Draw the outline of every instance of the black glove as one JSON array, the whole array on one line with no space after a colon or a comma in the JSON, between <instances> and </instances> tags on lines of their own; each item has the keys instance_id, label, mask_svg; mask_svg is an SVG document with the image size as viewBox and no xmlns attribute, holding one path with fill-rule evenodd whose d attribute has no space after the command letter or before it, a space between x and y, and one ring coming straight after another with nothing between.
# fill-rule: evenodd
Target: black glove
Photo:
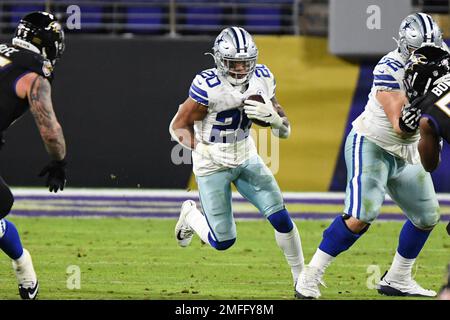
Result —
<instances>
[{"instance_id":1,"label":"black glove","mask_svg":"<svg viewBox=\"0 0 450 320\"><path fill-rule=\"evenodd\" d=\"M399 119L399 126L401 130L405 132L410 133L414 132L418 128L420 119L421 117L421 109L413 105L411 105L411 106L403 108L401 116Z\"/></svg>"},{"instance_id":2,"label":"black glove","mask_svg":"<svg viewBox=\"0 0 450 320\"><path fill-rule=\"evenodd\" d=\"M49 187L49 191L52 192L52 191L56 193L59 189L63 191L66 181L66 175L65 168L67 164L65 160L54 160L50 162L47 166L45 166L39 174L39 177L42 177L48 174L46 182L46 186Z\"/></svg>"}]
</instances>

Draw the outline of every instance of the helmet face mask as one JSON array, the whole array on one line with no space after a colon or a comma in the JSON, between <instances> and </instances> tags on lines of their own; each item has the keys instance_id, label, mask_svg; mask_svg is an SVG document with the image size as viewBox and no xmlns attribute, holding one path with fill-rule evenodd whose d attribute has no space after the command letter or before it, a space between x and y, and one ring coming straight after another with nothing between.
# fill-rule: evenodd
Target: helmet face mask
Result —
<instances>
[{"instance_id":1,"label":"helmet face mask","mask_svg":"<svg viewBox=\"0 0 450 320\"><path fill-rule=\"evenodd\" d=\"M250 34L242 28L238 27L231 27L225 29L219 34L214 43L213 51L217 70L229 83L235 86L247 84L250 80L255 71L258 52L257 48Z\"/></svg>"},{"instance_id":2,"label":"helmet face mask","mask_svg":"<svg viewBox=\"0 0 450 320\"><path fill-rule=\"evenodd\" d=\"M244 84L250 80L250 76L254 71L256 67L256 59L234 59L222 58L220 61L220 67L223 71L223 75L225 76L228 81L234 85Z\"/></svg>"},{"instance_id":3,"label":"helmet face mask","mask_svg":"<svg viewBox=\"0 0 450 320\"><path fill-rule=\"evenodd\" d=\"M28 14L22 18L16 30L13 40L13 44L35 52L40 54L51 62L52 66L54 66L63 53L65 48L65 36L62 26L52 14L45 12L34 12L29 14Z\"/></svg>"},{"instance_id":4,"label":"helmet face mask","mask_svg":"<svg viewBox=\"0 0 450 320\"><path fill-rule=\"evenodd\" d=\"M425 44L435 45L436 46L441 47L443 43L441 30L435 21L429 15L422 13L417 13L407 16L401 23L399 30L399 36L398 47L400 52L404 59L408 59L412 52Z\"/></svg>"}]
</instances>

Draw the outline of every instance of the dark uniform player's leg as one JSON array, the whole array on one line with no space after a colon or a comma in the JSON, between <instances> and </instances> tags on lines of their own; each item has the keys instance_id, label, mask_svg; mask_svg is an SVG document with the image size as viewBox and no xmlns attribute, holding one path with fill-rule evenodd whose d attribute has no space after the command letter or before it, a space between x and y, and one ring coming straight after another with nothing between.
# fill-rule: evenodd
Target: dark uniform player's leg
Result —
<instances>
[{"instance_id":1,"label":"dark uniform player's leg","mask_svg":"<svg viewBox=\"0 0 450 320\"><path fill-rule=\"evenodd\" d=\"M14 224L4 218L8 215L12 207L14 200L13 196L10 189L1 176L0 178L0 247L11 259L15 260L22 256L23 250L19 236L16 228Z\"/></svg>"},{"instance_id":2,"label":"dark uniform player's leg","mask_svg":"<svg viewBox=\"0 0 450 320\"><path fill-rule=\"evenodd\" d=\"M11 209L14 202L14 198L10 189L3 179L4 178L0 177L0 219L2 219L8 215Z\"/></svg>"},{"instance_id":3,"label":"dark uniform player's leg","mask_svg":"<svg viewBox=\"0 0 450 320\"><path fill-rule=\"evenodd\" d=\"M3 218L8 215L14 202L14 199L10 189L3 179L0 176L0 249L6 253L12 260L12 264L19 284L19 293L22 299L35 299L39 290L39 286L33 266L30 254L27 250L23 248L21 242L19 234L14 224Z\"/></svg>"}]
</instances>

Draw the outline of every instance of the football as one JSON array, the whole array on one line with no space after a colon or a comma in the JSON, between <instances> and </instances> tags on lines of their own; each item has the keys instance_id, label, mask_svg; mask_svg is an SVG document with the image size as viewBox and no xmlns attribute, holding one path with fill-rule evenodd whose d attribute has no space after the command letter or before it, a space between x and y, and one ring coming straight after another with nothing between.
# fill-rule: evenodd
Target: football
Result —
<instances>
[{"instance_id":1,"label":"football","mask_svg":"<svg viewBox=\"0 0 450 320\"><path fill-rule=\"evenodd\" d=\"M249 95L251 96L247 97L247 100L252 100L264 103L265 102L263 97L260 95L257 94L253 95ZM269 127L270 125L269 123L254 119L250 119L252 122L259 126L264 127Z\"/></svg>"}]
</instances>

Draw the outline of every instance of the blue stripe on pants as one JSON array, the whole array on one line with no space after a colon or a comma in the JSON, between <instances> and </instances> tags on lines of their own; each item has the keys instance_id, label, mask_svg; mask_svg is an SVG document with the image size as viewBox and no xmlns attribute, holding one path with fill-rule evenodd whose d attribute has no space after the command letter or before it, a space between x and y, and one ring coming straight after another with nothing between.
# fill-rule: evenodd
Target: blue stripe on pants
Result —
<instances>
[{"instance_id":1,"label":"blue stripe on pants","mask_svg":"<svg viewBox=\"0 0 450 320\"><path fill-rule=\"evenodd\" d=\"M357 215L357 219L361 218L360 217L361 201L362 186L361 184L362 168L362 154L363 142L364 138L365 137L361 136L359 148L359 169L358 182L357 180L358 186L358 200Z\"/></svg>"},{"instance_id":2,"label":"blue stripe on pants","mask_svg":"<svg viewBox=\"0 0 450 320\"><path fill-rule=\"evenodd\" d=\"M353 191L354 193L352 181L354 175L354 171L355 165L354 167L355 151L355 147L357 135L355 134L353 138L352 158L352 179L349 180L350 186L350 202L349 213L352 214L353 206Z\"/></svg>"}]
</instances>

